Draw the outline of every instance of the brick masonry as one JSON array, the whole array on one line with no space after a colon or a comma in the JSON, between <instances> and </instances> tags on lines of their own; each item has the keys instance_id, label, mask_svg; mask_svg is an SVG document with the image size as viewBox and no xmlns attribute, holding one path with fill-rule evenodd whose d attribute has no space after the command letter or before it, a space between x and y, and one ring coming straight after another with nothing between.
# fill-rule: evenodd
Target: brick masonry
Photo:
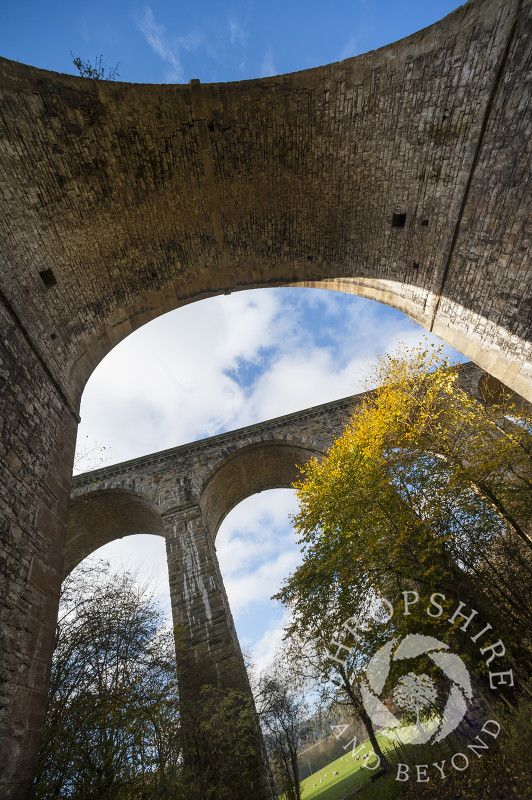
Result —
<instances>
[{"instance_id":1,"label":"brick masonry","mask_svg":"<svg viewBox=\"0 0 532 800\"><path fill-rule=\"evenodd\" d=\"M26 798L42 719L53 626L42 622L58 599L77 414L86 378L118 341L157 315L201 298L246 288L279 285L317 286L363 295L399 308L528 399L532 399L530 227L530 106L531 0L471 0L439 23L392 45L346 61L296 73L231 84L150 85L98 82L52 73L0 59L0 283L2 407L0 613L0 798Z\"/></svg>"}]
</instances>

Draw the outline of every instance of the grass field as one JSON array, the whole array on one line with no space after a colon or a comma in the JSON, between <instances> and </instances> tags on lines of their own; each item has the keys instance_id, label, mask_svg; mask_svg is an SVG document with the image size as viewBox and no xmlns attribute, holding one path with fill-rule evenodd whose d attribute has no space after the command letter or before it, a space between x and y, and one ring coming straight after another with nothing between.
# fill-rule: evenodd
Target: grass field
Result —
<instances>
[{"instance_id":1,"label":"grass field","mask_svg":"<svg viewBox=\"0 0 532 800\"><path fill-rule=\"evenodd\" d=\"M371 742L367 741L357 750L358 760L354 759L350 750L343 756L334 761L301 782L302 800L337 800L353 792L359 787L370 782L371 777L380 770L368 768L377 766L374 756L363 760L364 753L372 752ZM375 792L365 790L363 796L365 800L370 800L374 796L380 800L390 800L398 794L400 788L393 776L386 776L375 782ZM388 736L377 735L377 740L382 750L385 754L390 750L390 760L393 764L396 760L395 751ZM400 739L408 748L408 738L404 732Z\"/></svg>"},{"instance_id":2,"label":"grass field","mask_svg":"<svg viewBox=\"0 0 532 800\"><path fill-rule=\"evenodd\" d=\"M315 798L322 800L336 800L353 791L359 786L367 782L375 771L363 766L369 762L370 766L375 766L375 759L371 758L363 760L362 755L373 750L369 741L364 743L356 754L360 756L359 760L353 759L351 752L331 763L304 780L301 784L302 794L302 800L311 800ZM379 744L384 749L389 742L385 737L378 737ZM333 772L339 772L335 776Z\"/></svg>"}]
</instances>

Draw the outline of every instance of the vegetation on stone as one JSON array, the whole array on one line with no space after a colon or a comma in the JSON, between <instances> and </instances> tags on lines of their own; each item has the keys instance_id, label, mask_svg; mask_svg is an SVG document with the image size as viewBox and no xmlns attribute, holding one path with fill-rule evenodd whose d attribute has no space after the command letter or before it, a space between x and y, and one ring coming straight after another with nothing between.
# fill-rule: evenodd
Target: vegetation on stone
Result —
<instances>
[{"instance_id":1,"label":"vegetation on stone","mask_svg":"<svg viewBox=\"0 0 532 800\"><path fill-rule=\"evenodd\" d=\"M84 61L78 56L74 56L71 50L70 54L72 57L73 63L82 77L97 80L116 80L120 75L118 72L119 62L113 67L106 66L103 62L103 56L99 55L93 63L88 60Z\"/></svg>"}]
</instances>

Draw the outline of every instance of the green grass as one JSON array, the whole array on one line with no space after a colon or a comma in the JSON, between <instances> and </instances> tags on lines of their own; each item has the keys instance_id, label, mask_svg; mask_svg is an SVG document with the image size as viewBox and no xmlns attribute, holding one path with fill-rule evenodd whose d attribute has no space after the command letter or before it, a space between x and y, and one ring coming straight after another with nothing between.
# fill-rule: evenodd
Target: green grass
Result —
<instances>
[{"instance_id":1,"label":"green grass","mask_svg":"<svg viewBox=\"0 0 532 800\"><path fill-rule=\"evenodd\" d=\"M368 781L375 772L362 765L369 763L374 766L375 758L370 758L362 761L362 756L367 752L372 751L372 747L369 741L364 743L357 753L361 759L355 760L349 751L343 756L332 762L301 782L302 800L312 800L317 797L321 800L336 800L353 791L359 786ZM388 740L384 737L377 737L380 745L384 749ZM338 775L333 775L334 771L338 771Z\"/></svg>"},{"instance_id":2,"label":"green grass","mask_svg":"<svg viewBox=\"0 0 532 800\"><path fill-rule=\"evenodd\" d=\"M364 800L391 800L400 793L402 785L398 784L393 775L381 777L375 784L370 784L370 779L378 770L369 769L366 765L375 766L375 758L363 760L362 756L367 752L372 752L371 742L367 741L362 744L361 749L356 751L360 760L354 759L350 751L321 769L301 782L301 792L302 800L337 800L351 793L364 784L368 784L361 796ZM377 735L377 740L382 750L385 754L389 753L390 764L396 763L397 759L396 752L389 738L382 735ZM407 738L404 734L401 739L409 751L412 746L408 744ZM421 754L417 746L416 753ZM339 775L332 775L336 770Z\"/></svg>"}]
</instances>

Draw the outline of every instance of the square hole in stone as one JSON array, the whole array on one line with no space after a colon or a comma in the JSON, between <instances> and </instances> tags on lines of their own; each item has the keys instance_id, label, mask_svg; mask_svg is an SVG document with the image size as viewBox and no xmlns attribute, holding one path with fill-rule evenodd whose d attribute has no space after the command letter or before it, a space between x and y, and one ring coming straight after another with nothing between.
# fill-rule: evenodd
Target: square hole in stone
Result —
<instances>
[{"instance_id":1,"label":"square hole in stone","mask_svg":"<svg viewBox=\"0 0 532 800\"><path fill-rule=\"evenodd\" d=\"M405 227L406 219L406 213L393 213L392 218L392 227L403 228Z\"/></svg>"},{"instance_id":2,"label":"square hole in stone","mask_svg":"<svg viewBox=\"0 0 532 800\"><path fill-rule=\"evenodd\" d=\"M46 288L50 288L56 285L57 281L53 272L51 268L38 272Z\"/></svg>"}]
</instances>

